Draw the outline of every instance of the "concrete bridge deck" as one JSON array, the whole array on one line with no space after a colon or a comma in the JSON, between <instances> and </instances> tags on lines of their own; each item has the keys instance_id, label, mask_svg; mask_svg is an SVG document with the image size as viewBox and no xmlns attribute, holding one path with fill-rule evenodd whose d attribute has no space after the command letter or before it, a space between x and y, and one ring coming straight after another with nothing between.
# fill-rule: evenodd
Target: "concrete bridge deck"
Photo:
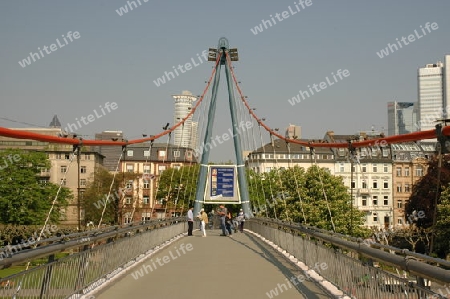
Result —
<instances>
[{"instance_id":1,"label":"concrete bridge deck","mask_svg":"<svg viewBox=\"0 0 450 299\"><path fill-rule=\"evenodd\" d=\"M254 235L246 233L235 233L230 237L219 236L220 230L207 230L207 237L202 237L200 231L194 230L194 236L182 237L138 264L90 298L96 299L153 298L179 299L186 298L213 298L217 299L244 298L305 298L312 299L333 298L327 291L310 279L305 279L299 283L299 275L305 274L299 268L291 263L281 254Z\"/></svg>"}]
</instances>

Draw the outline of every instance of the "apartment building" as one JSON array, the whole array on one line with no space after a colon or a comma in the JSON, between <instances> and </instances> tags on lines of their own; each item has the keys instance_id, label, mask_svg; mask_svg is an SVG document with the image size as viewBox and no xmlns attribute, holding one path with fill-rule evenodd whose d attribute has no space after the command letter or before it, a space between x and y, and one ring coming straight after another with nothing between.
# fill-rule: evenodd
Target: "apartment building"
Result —
<instances>
[{"instance_id":1,"label":"apartment building","mask_svg":"<svg viewBox=\"0 0 450 299\"><path fill-rule=\"evenodd\" d=\"M361 141L380 137L380 133L371 131L369 132L363 132L353 135L337 135L330 131L325 134L324 140L330 143L349 143L349 148L334 148L335 156L335 175L343 177L344 184L348 187L353 199L352 207L365 212L365 225L370 228L379 229L391 228L393 224L392 172L392 157L389 147L382 147L378 145L351 149L349 141Z\"/></svg>"},{"instance_id":2,"label":"apartment building","mask_svg":"<svg viewBox=\"0 0 450 299\"><path fill-rule=\"evenodd\" d=\"M79 161L74 154L74 150L72 145L56 144L25 139L18 139L0 136L0 149L13 148L34 151L43 151L47 154L51 164L50 169L41 169L39 180L42 184L49 182L66 187L71 190L74 197L69 203L64 213L65 217L61 224L75 226L84 225L84 212L80 204L89 179L92 179L97 167L101 167L103 163L103 156L98 153L95 149L86 146L82 147ZM23 128L17 129L30 132L54 136L62 136L60 127L54 126L50 128ZM80 179L78 188L78 175ZM51 123L56 123L54 118Z\"/></svg>"},{"instance_id":3,"label":"apartment building","mask_svg":"<svg viewBox=\"0 0 450 299\"><path fill-rule=\"evenodd\" d=\"M181 168L182 166L193 165L197 163L195 159L193 150L189 148L180 147L169 144L161 143L145 143L141 144L127 146L124 157L120 162L119 166L120 172L125 172L138 174L135 179L124 182L124 189L122 199L119 205L119 213L122 223L129 223L139 221L146 221L152 218L162 218L179 215L180 211L174 209L168 208L166 199L161 198L157 198L158 184L158 179L164 171L170 168ZM174 188L177 188L175 181Z\"/></svg>"},{"instance_id":4,"label":"apartment building","mask_svg":"<svg viewBox=\"0 0 450 299\"><path fill-rule=\"evenodd\" d=\"M391 145L393 160L393 197L394 201L393 204L394 228L404 228L409 226L408 215L405 214L405 207L412 193L412 187L420 178L426 174L428 163L435 154L435 144L428 142L414 143L416 142L409 142L407 143L395 144Z\"/></svg>"}]
</instances>

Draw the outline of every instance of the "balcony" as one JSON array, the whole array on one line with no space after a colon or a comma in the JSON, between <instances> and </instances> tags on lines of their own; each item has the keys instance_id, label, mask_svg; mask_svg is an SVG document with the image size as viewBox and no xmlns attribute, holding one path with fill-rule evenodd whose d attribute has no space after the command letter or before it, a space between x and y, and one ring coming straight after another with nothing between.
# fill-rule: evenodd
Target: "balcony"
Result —
<instances>
[{"instance_id":1,"label":"balcony","mask_svg":"<svg viewBox=\"0 0 450 299\"><path fill-rule=\"evenodd\" d=\"M50 177L50 171L42 171L37 175L40 177Z\"/></svg>"},{"instance_id":2,"label":"balcony","mask_svg":"<svg viewBox=\"0 0 450 299\"><path fill-rule=\"evenodd\" d=\"M369 194L370 192L371 191L367 188L359 188L358 190L358 194Z\"/></svg>"}]
</instances>

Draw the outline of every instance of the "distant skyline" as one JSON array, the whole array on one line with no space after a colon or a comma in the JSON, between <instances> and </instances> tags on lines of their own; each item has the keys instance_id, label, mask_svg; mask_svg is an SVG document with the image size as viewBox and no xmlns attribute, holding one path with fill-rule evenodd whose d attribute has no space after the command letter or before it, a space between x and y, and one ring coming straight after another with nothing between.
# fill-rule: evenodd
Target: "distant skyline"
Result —
<instances>
[{"instance_id":1,"label":"distant skyline","mask_svg":"<svg viewBox=\"0 0 450 299\"><path fill-rule=\"evenodd\" d=\"M63 128L97 111L99 117L77 127L77 133L94 139L94 134L104 131L121 130L127 139L141 138L143 134L153 135L162 131L162 126L173 121L173 95L189 89L195 95L201 94L211 73L213 63L204 61L202 53L209 48L216 48L220 36L228 38L231 48L238 48L240 61L234 63L236 75L246 96L259 117L264 117L271 127L283 130L291 124L301 126L303 138L322 138L328 129L340 134L352 134L358 131L388 131L386 106L388 102L417 102L417 70L427 64L443 60L445 55L450 53L450 0L351 1L312 0L303 6L293 1L261 1L250 3L231 0L225 5L204 0L194 1L129 1L121 0L39 1L22 0L0 2L1 69L0 84L1 95L0 126L13 127L48 126L54 115L57 114ZM224 74L222 77L213 136L225 134L231 127ZM227 141L211 150L210 161L233 161L232 141ZM337 70L348 70L349 76L333 81ZM117 109L104 110L106 103L116 103Z\"/></svg>"}]
</instances>

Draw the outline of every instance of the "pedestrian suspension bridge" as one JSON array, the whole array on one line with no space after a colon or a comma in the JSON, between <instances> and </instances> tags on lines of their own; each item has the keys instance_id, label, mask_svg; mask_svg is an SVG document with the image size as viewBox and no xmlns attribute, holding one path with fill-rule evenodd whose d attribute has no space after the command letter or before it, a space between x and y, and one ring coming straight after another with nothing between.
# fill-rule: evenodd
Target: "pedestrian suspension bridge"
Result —
<instances>
[{"instance_id":1,"label":"pedestrian suspension bridge","mask_svg":"<svg viewBox=\"0 0 450 299\"><path fill-rule=\"evenodd\" d=\"M96 228L83 232L42 239L44 228L51 224L48 216L38 239L27 247L18 249L10 246L0 249L0 268L8 268L17 265L26 265L26 271L0 279L0 298L100 298L109 299L129 297L136 298L190 298L204 297L225 298L232 296L251 298L450 298L450 274L448 261L373 242L302 224L259 216L255 211L259 203L252 202L246 177L246 166L241 152L263 146L262 131L291 144L297 144L310 148L348 148L350 153L355 149L376 144L389 144L437 138L442 146L437 149L443 153L450 127L440 126L433 130L347 143L308 142L284 137L265 123L265 119L257 116L240 87L231 63L238 60L237 49L231 49L226 38L221 38L217 48L209 49L209 59L215 66L203 92L189 114L171 127L167 126L161 133L140 139L125 141L86 140L79 138L64 138L4 128L0 128L0 136L59 144L74 145L70 164L82 151L83 146L117 146L122 148L121 162L128 145L148 143L150 152L154 141L167 136L168 144L172 134L177 128L183 130L187 119L197 119L204 145L211 141L221 72L223 67L227 85L236 162L231 171L237 187L228 198L219 192L217 186L218 172L226 173L226 167L213 168L209 166L209 150L203 151L199 159L200 168L195 195L186 205L194 204L194 216L206 204L240 204L247 217L244 233L236 232L227 237L222 237L218 229L207 230L207 238L201 238L201 233L196 230L193 236L187 236L187 223L185 217L175 217L106 227L102 225L104 211ZM239 131L240 123L251 123L252 130ZM52 210L58 201L59 190L53 200ZM39 265L30 265L37 259L45 261ZM72 252L59 259L59 252Z\"/></svg>"}]
</instances>

